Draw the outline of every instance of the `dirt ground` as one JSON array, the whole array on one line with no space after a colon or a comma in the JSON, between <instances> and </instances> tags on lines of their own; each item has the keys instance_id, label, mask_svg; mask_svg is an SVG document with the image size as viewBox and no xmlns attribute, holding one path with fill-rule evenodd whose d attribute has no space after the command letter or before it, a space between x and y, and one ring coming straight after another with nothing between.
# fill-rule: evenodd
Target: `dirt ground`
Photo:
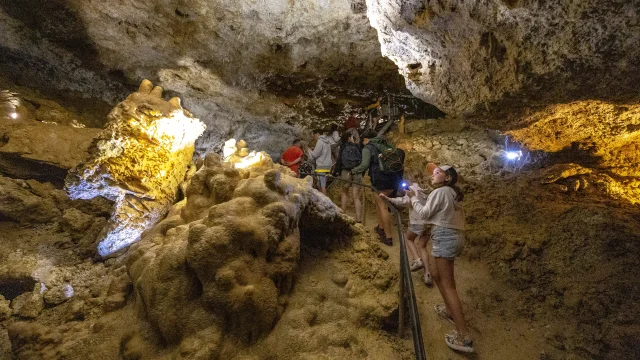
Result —
<instances>
[{"instance_id":1,"label":"dirt ground","mask_svg":"<svg viewBox=\"0 0 640 360\"><path fill-rule=\"evenodd\" d=\"M465 254L456 261L455 276L467 320L472 331L476 353L471 355L454 352L447 347L444 341L444 335L454 329L453 325L439 317L433 310L434 305L443 303L441 295L435 286L427 287L422 280L423 270L415 271L412 277L418 306L425 349L428 358L443 359L539 359L552 349L546 344L544 335L548 330L548 324L542 321L531 321L520 317L506 315L510 313L505 304L491 311L484 311L480 294L488 291L502 294L505 298L516 297L515 291L492 276L487 266L478 260L470 260ZM382 246L390 255L391 265L399 269L400 253L398 234L394 232L394 243L392 247ZM413 356L413 346L410 329L407 328L400 342L409 349L408 359ZM370 206L365 221L366 227L372 229L377 223L377 219ZM347 213L354 212L352 206ZM371 197L370 190L366 195Z\"/></svg>"}]
</instances>

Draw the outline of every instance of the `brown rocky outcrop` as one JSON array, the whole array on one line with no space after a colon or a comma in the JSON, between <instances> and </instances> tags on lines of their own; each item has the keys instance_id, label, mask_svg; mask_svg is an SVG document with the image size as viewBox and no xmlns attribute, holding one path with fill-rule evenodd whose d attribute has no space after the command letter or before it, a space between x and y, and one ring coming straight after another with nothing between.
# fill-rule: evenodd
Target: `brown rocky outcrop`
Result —
<instances>
[{"instance_id":1,"label":"brown rocky outcrop","mask_svg":"<svg viewBox=\"0 0 640 360\"><path fill-rule=\"evenodd\" d=\"M184 355L211 358L232 358L243 348L268 335L284 312L296 276L302 240L313 246L327 246L328 240L356 234L350 225L354 221L343 215L330 200L312 188L309 181L281 174L267 156L264 161L246 169L234 169L214 154L208 154L203 167L194 176L188 188L186 203L177 204L167 218L143 235L142 240L131 247L128 267L135 290L138 307L168 346L179 345ZM124 354L127 359L146 354L135 344L142 340L138 334L125 339ZM383 271L381 288L385 289L392 284L388 273ZM368 257L367 268L375 255L369 245L363 244ZM341 286L345 285L347 277L342 273ZM354 316L354 321L365 321L360 317ZM324 236L316 235L321 227ZM305 239L301 240L301 233L306 231Z\"/></svg>"},{"instance_id":2,"label":"brown rocky outcrop","mask_svg":"<svg viewBox=\"0 0 640 360\"><path fill-rule=\"evenodd\" d=\"M90 158L69 173L66 187L71 199L90 199L100 195L116 202L116 207L98 250L101 256L107 255L136 241L143 230L165 215L175 197L193 155L195 139L203 132L204 126L187 111L182 108L178 97L165 102L161 97L163 88L153 86L151 82L144 80L138 90L121 103L110 113L107 127L93 144L90 150Z\"/></svg>"}]
</instances>

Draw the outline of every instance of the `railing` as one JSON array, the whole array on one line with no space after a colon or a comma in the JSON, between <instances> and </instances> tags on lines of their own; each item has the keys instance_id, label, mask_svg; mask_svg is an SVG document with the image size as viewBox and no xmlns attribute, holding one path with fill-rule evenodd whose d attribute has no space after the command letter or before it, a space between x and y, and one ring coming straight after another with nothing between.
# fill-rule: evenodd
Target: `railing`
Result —
<instances>
[{"instance_id":1,"label":"railing","mask_svg":"<svg viewBox=\"0 0 640 360\"><path fill-rule=\"evenodd\" d=\"M413 338L415 355L417 360L426 360L426 354L424 347L418 310L406 249L406 240L402 228L402 224L400 214L396 208L389 202L385 198L385 202L393 212L396 220L398 235L400 242L400 272L401 278L399 296L399 311L398 334L401 335L404 331L405 292L407 296L409 304L409 314ZM350 183L364 188L368 188L376 193L380 193L375 187L329 175L310 173L303 173L304 176L324 176L331 179Z\"/></svg>"}]
</instances>

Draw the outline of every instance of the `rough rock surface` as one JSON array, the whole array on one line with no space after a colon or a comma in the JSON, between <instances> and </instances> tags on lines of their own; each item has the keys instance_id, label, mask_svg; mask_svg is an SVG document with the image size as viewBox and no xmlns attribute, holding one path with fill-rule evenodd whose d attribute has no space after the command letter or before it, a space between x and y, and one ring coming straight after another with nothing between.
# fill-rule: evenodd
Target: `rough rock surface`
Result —
<instances>
[{"instance_id":1,"label":"rough rock surface","mask_svg":"<svg viewBox=\"0 0 640 360\"><path fill-rule=\"evenodd\" d=\"M452 114L468 113L501 99L507 94L513 93L521 99L535 102L542 98L549 103L573 98L612 99L628 97L624 89L631 90L637 81L638 60L640 53L640 33L637 28L640 17L638 5L631 1L547 1L509 0L469 1L367 0L367 13L372 25L378 32L383 54L395 62L406 80L407 86L414 95Z\"/></svg>"},{"instance_id":2,"label":"rough rock surface","mask_svg":"<svg viewBox=\"0 0 640 360\"><path fill-rule=\"evenodd\" d=\"M178 97L167 101L161 100L162 88L153 86L151 82L144 80L138 90L121 103L110 113L107 127L90 149L90 158L72 171L69 175L66 187L71 199L90 199L100 195L116 202L116 208L97 251L103 256L110 254L136 241L144 229L164 216L172 203L183 180L194 151L194 142L204 129L204 125L181 107Z\"/></svg>"},{"instance_id":3,"label":"rough rock surface","mask_svg":"<svg viewBox=\"0 0 640 360\"><path fill-rule=\"evenodd\" d=\"M128 94L128 89L146 78L182 99L187 107L209 127L197 145L201 156L230 138L244 138L253 146L274 156L285 149L301 130L295 126L324 111L328 101L342 108L345 104L334 100L335 96L327 93L327 88L336 87L352 96L356 90L361 101L365 93L387 89L394 92L406 92L395 65L381 55L375 32L369 25L363 0L288 1L284 0L214 1L190 0L169 3L156 0L129 2L30 0L19 4L6 1L0 2L0 72L14 83L39 89L66 104L92 110L115 104Z\"/></svg>"},{"instance_id":4,"label":"rough rock surface","mask_svg":"<svg viewBox=\"0 0 640 360\"><path fill-rule=\"evenodd\" d=\"M330 200L312 188L310 182L282 174L267 156L263 162L244 169L234 169L214 154L208 154L202 168L195 174L187 190L186 204L178 203L166 219L144 234L142 240L130 248L129 272L133 281L139 310L159 333L163 343L169 345L172 352L186 358L233 358L243 349L268 335L285 311L298 269L301 241L310 246L327 246L334 239L354 235L353 220L344 216ZM125 358L147 358L153 342L138 333L124 339L123 354ZM372 304L353 315L352 321L361 325L369 319L380 326L379 319L390 313L370 314L380 306ZM380 289L386 290L393 284L389 273L381 269L370 275L380 280ZM376 255L372 248L365 244L366 266ZM316 319L295 318L297 322L315 323ZM304 337L290 340L302 344L308 340ZM388 312L393 309L393 300L385 305ZM335 340L333 345L343 345L345 340ZM319 350L317 346L310 344L309 350ZM299 330L301 325L287 325ZM318 237L319 229L323 229L323 235ZM293 310L302 317L304 312ZM307 316L315 317L318 310ZM360 284L362 292L368 287ZM325 315L336 317L337 313Z\"/></svg>"},{"instance_id":5,"label":"rough rock surface","mask_svg":"<svg viewBox=\"0 0 640 360\"><path fill-rule=\"evenodd\" d=\"M530 127L513 131L516 137L527 133L531 148L560 152L554 155L533 152L517 161L508 161L503 155L507 145L517 148L517 144L504 142L504 136L494 137L492 132L453 119L409 122L406 127L409 134L402 136L391 134L403 147L408 148L405 173L422 184L428 183L424 176L415 176L424 170L424 161L454 164L459 172L460 185L466 194L463 203L467 225L465 236L468 242L462 256L489 265L494 281L504 281L515 292L513 296L507 296L489 284L476 284L477 288L466 294L476 302L475 311L490 318L493 325L503 321L510 326L512 318L529 319L528 332L540 327L547 346L538 354L526 354L532 359L602 358L607 359L640 357L638 321L640 288L635 280L639 275L635 265L640 249L637 203L638 199L633 174L637 163L609 159L610 167L588 154L581 156L577 148L572 153L570 143L596 141L625 145L627 139L635 139L625 123L632 123L634 107L602 119L597 123L590 122L577 108L571 108L577 125L571 126L566 117L548 118L532 123L537 125L536 132L549 135L542 138L532 137ZM616 176L615 171L628 172L629 176ZM604 139L596 139L599 133L610 134ZM572 158L579 163L568 163ZM457 274L464 270L456 268Z\"/></svg>"}]
</instances>

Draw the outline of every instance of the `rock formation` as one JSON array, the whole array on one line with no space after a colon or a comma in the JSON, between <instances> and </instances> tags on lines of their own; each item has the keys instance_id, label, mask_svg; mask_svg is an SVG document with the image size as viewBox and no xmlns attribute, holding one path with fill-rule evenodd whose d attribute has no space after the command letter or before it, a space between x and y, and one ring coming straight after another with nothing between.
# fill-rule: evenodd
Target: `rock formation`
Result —
<instances>
[{"instance_id":1,"label":"rock formation","mask_svg":"<svg viewBox=\"0 0 640 360\"><path fill-rule=\"evenodd\" d=\"M610 99L623 96L623 89L630 89L637 80L637 60L640 54L640 34L636 28L640 17L635 3L623 1L603 2L594 0L577 2L571 1L540 2L523 0L507 1L498 0L482 1L423 1L367 0L367 13L372 25L378 32L383 54L394 61L405 78L407 86L414 95L437 106L448 113L461 114L479 110L509 94L534 103L542 98L549 102L586 97Z\"/></svg>"},{"instance_id":2,"label":"rock formation","mask_svg":"<svg viewBox=\"0 0 640 360\"><path fill-rule=\"evenodd\" d=\"M168 3L146 0L130 3L96 1L29 1L18 4L4 2L0 4L0 51L0 76L5 75L14 83L37 88L71 105L87 108L115 104L128 94L127 88L146 78L181 98L186 106L209 127L197 145L201 155L230 138L241 138L274 156L285 149L301 130L296 125L318 116L315 110L324 111L323 103L335 97L326 90L339 87L363 98L363 92L389 90L395 92L406 92L394 64L381 56L375 31L370 27L362 0L331 0L319 2L270 0L264 1L212 1L190 0ZM267 134L280 133L280 138Z\"/></svg>"},{"instance_id":3,"label":"rock formation","mask_svg":"<svg viewBox=\"0 0 640 360\"><path fill-rule=\"evenodd\" d=\"M243 348L268 335L284 312L298 269L301 240L312 246L328 246L328 240L356 234L350 225L354 221L344 216L330 200L312 188L309 181L281 174L267 156L263 162L243 169L234 169L214 153L207 155L203 166L192 179L187 191L187 200L176 205L167 218L144 234L141 241L131 247L128 267L134 286L139 310L159 333L162 341L172 347L179 344L182 356L202 358L232 358ZM147 357L139 334L125 339L123 355L127 358ZM324 233L319 237L311 234L320 230ZM338 281L342 287L346 282L346 275L341 275L345 281Z\"/></svg>"},{"instance_id":4,"label":"rock formation","mask_svg":"<svg viewBox=\"0 0 640 360\"><path fill-rule=\"evenodd\" d=\"M167 102L162 99L162 88L152 86L151 82L144 80L138 90L117 106L110 114L107 126L90 149L90 158L70 173L67 182L67 189L72 199L90 199L100 195L116 202L116 207L98 250L100 255L105 256L126 246L137 240L144 229L164 216L175 198L179 186L183 181L194 150L194 142L204 129L204 125L181 107L179 98L173 98Z\"/></svg>"}]
</instances>

